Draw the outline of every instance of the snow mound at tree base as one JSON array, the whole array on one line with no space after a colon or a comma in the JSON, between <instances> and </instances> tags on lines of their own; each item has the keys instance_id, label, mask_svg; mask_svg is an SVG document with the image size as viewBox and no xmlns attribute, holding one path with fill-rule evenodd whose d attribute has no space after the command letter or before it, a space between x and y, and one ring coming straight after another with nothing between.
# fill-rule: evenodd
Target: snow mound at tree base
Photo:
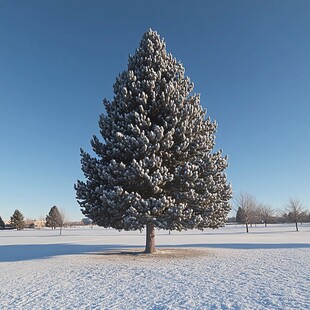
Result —
<instances>
[{"instance_id":1,"label":"snow mound at tree base","mask_svg":"<svg viewBox=\"0 0 310 310\"><path fill-rule=\"evenodd\" d=\"M113 261L113 262L117 261L144 260L153 261L157 261L160 259L185 259L203 256L215 255L213 250L199 249L169 248L158 248L155 252L151 254L147 254L143 251L135 249L113 250L100 253L96 253L95 255L91 254L91 256L98 256L103 259L107 259Z\"/></svg>"}]
</instances>

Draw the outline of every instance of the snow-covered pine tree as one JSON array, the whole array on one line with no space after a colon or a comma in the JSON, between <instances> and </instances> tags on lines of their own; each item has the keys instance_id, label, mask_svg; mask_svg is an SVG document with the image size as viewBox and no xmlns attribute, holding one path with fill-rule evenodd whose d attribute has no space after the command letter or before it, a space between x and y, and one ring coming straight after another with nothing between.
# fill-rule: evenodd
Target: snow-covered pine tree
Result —
<instances>
[{"instance_id":1,"label":"snow-covered pine tree","mask_svg":"<svg viewBox=\"0 0 310 310\"><path fill-rule=\"evenodd\" d=\"M24 217L22 213L18 210L15 210L12 216L11 217L10 222L12 227L17 229L18 230L23 230L25 226Z\"/></svg>"},{"instance_id":2,"label":"snow-covered pine tree","mask_svg":"<svg viewBox=\"0 0 310 310\"><path fill-rule=\"evenodd\" d=\"M91 141L93 149L97 156L93 157L81 149L82 170L87 181L77 181L75 188L82 213L93 220L99 226L110 227L120 230L143 230L146 226L146 253L155 252L155 228L170 230L217 228L224 225L226 217L231 208L229 203L232 193L231 187L227 183L225 172L227 165L227 157L222 157L222 151L212 153L215 143L216 122L211 122L200 104L200 96L192 93L193 85L185 74L184 66L166 52L166 45L156 32L149 30L144 35L140 44L134 55L129 57L128 69L118 76L114 85L114 97L111 102L104 100L106 113L100 116L99 125L103 143L95 135Z\"/></svg>"}]
</instances>

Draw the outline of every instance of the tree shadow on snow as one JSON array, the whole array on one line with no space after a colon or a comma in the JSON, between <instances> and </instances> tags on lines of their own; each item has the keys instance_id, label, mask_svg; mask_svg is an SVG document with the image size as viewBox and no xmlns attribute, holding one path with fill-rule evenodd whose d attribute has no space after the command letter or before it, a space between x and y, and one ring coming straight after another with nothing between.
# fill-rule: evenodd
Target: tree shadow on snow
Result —
<instances>
[{"instance_id":1,"label":"tree shadow on snow","mask_svg":"<svg viewBox=\"0 0 310 310\"><path fill-rule=\"evenodd\" d=\"M275 243L271 244L249 243L220 243L216 244L189 244L169 245L165 245L165 247L178 248L216 248L237 249L275 249L306 248L310 248L310 244L306 243L289 243L277 244Z\"/></svg>"},{"instance_id":2,"label":"tree shadow on snow","mask_svg":"<svg viewBox=\"0 0 310 310\"><path fill-rule=\"evenodd\" d=\"M140 246L134 249L136 250L131 249L125 250L124 249L124 248L121 250L116 249L116 248L100 252L95 253L96 255L101 256L107 256L105 257L112 256L136 256L147 255Z\"/></svg>"},{"instance_id":3,"label":"tree shadow on snow","mask_svg":"<svg viewBox=\"0 0 310 310\"><path fill-rule=\"evenodd\" d=\"M56 256L86 254L95 254L107 256L118 254L119 255L130 255L134 256L143 254L143 246L131 245L112 244L106 245L84 245L65 243L63 244L39 244L17 245L4 245L0 246L0 262L11 262L40 259L45 259ZM167 248L172 249L191 248L215 248L238 249L275 249L306 248L310 248L310 244L304 243L265 244L253 243L223 243L213 244L202 243L198 244L185 244L157 245L158 250ZM132 252L129 248L134 249Z\"/></svg>"},{"instance_id":4,"label":"tree shadow on snow","mask_svg":"<svg viewBox=\"0 0 310 310\"><path fill-rule=\"evenodd\" d=\"M71 255L94 253L112 250L119 249L124 249L128 247L135 248L135 246L123 245L118 244L102 245L89 245L67 244L38 244L16 245L6 245L0 246L0 262L12 262L28 260L40 259L44 259L49 258L54 256Z\"/></svg>"}]
</instances>

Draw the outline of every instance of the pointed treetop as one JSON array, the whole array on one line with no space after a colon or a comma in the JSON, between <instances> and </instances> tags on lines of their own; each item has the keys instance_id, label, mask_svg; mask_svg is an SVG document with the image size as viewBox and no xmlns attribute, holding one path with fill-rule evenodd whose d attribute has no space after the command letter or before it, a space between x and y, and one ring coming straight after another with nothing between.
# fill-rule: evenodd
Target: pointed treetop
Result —
<instances>
[{"instance_id":1,"label":"pointed treetop","mask_svg":"<svg viewBox=\"0 0 310 310\"><path fill-rule=\"evenodd\" d=\"M160 35L156 32L158 31L154 31L150 28L147 32L145 32L143 36L141 41L140 46L142 46L142 42L146 42L149 41L153 43L153 44L164 43L164 40L162 39L160 39Z\"/></svg>"},{"instance_id":2,"label":"pointed treetop","mask_svg":"<svg viewBox=\"0 0 310 310\"><path fill-rule=\"evenodd\" d=\"M146 55L146 53L150 57L154 57L154 55L158 55L165 56L166 54L166 45L163 39L160 38L159 34L151 29L150 29L146 32L145 32L140 42L139 48L136 49L136 51L135 55L139 57L143 57L143 59ZM135 56L130 57L131 58Z\"/></svg>"}]
</instances>

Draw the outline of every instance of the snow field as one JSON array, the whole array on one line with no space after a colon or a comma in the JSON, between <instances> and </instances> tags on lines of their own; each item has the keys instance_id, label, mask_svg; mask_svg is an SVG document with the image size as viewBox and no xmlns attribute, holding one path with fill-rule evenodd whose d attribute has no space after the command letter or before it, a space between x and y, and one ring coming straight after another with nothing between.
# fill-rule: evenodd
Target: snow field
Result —
<instances>
[{"instance_id":1,"label":"snow field","mask_svg":"<svg viewBox=\"0 0 310 310\"><path fill-rule=\"evenodd\" d=\"M154 256L125 254L133 251L138 252L143 250L144 235L137 232L118 232L114 230L98 228L66 229L63 236L58 236L57 232L49 230L27 231L0 231L0 269L1 275L0 298L0 309L282 309L309 309L310 281L310 224L301 226L301 231L296 233L293 226L252 227L250 234L245 234L243 227L229 226L219 230L193 231L169 234L163 231L157 232L157 244L159 251Z\"/></svg>"}]
</instances>

